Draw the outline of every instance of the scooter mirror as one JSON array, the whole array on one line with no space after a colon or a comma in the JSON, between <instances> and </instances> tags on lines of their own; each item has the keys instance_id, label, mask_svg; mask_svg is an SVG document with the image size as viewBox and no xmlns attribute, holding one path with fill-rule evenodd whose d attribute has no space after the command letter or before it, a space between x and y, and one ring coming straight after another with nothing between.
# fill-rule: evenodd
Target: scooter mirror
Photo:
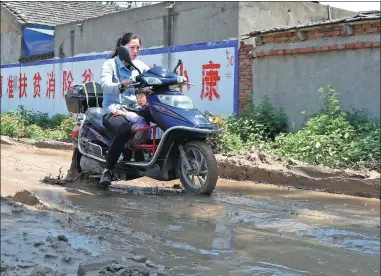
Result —
<instances>
[{"instance_id":1,"label":"scooter mirror","mask_svg":"<svg viewBox=\"0 0 381 276\"><path fill-rule=\"evenodd\" d=\"M132 62L131 57L127 48L128 47L122 46L118 48L118 55L121 61L126 62L124 63L132 65Z\"/></svg>"},{"instance_id":2,"label":"scooter mirror","mask_svg":"<svg viewBox=\"0 0 381 276\"><path fill-rule=\"evenodd\" d=\"M127 48L128 47L122 46L121 45L118 49L118 56L122 62L123 61L126 64L128 64L132 66L134 68L139 72L139 75L141 75L141 71L134 65L131 59L131 57Z\"/></svg>"},{"instance_id":3,"label":"scooter mirror","mask_svg":"<svg viewBox=\"0 0 381 276\"><path fill-rule=\"evenodd\" d=\"M176 73L177 68L182 64L181 58L180 60L179 58L178 62L173 71L173 73Z\"/></svg>"}]
</instances>

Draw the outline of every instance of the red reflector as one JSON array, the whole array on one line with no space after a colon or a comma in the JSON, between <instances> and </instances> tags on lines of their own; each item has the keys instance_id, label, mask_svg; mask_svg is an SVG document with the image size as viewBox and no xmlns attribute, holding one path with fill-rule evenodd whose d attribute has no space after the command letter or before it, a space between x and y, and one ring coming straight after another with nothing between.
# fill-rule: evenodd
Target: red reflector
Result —
<instances>
[{"instance_id":1,"label":"red reflector","mask_svg":"<svg viewBox=\"0 0 381 276\"><path fill-rule=\"evenodd\" d=\"M72 138L77 138L79 134L79 129L75 130L73 130L72 133Z\"/></svg>"}]
</instances>

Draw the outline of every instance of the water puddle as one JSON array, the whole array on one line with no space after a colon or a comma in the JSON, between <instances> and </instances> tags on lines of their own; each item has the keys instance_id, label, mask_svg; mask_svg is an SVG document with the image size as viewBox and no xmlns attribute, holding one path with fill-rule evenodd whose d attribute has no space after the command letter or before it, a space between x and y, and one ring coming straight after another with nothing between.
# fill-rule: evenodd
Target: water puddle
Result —
<instances>
[{"instance_id":1,"label":"water puddle","mask_svg":"<svg viewBox=\"0 0 381 276\"><path fill-rule=\"evenodd\" d=\"M63 188L59 191L35 190L39 198L74 211L81 219L72 222L74 227L80 231L106 241L116 254L131 253L146 256L155 262L165 264L170 275L313 275L317 274L330 275L379 275L380 253L379 214L374 210L379 210L379 201L345 196L331 195L330 199L323 199L319 192L316 199L303 191L298 195L297 191L286 191L277 187L270 187L267 193L261 185L256 196L254 187L250 186L247 194L231 192L217 190L211 197L196 196L174 188L172 183L164 187L156 181L154 185L140 180L116 184L111 191L102 191L91 185L79 184ZM347 202L343 206L337 202Z\"/></svg>"},{"instance_id":2,"label":"water puddle","mask_svg":"<svg viewBox=\"0 0 381 276\"><path fill-rule=\"evenodd\" d=\"M166 184L144 179L115 184L110 191L103 191L90 184L78 183L64 187L42 185L32 189L40 201L48 203L50 207L65 210L67 218L71 218L71 226L87 236L69 236L71 250L83 249L96 255L104 249L112 250L116 255L131 254L142 255L157 263L165 264L170 275L313 275L317 274L330 275L379 275L380 258L379 209L379 200L368 199L337 195L330 195L324 199L326 194L286 189L267 185L254 185L250 183L221 181L221 185L211 197L196 196L177 189L176 181ZM35 228L32 234L36 237L56 236L63 233L54 227L48 230ZM239 185L239 192L229 191L228 185ZM10 219L2 214L2 221Z\"/></svg>"}]
</instances>

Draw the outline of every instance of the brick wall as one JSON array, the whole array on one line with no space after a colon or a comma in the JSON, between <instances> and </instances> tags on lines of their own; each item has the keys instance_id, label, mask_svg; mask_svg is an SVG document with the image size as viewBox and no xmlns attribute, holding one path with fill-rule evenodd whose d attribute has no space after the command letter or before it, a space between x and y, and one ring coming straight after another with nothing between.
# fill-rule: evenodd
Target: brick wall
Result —
<instances>
[{"instance_id":1,"label":"brick wall","mask_svg":"<svg viewBox=\"0 0 381 276\"><path fill-rule=\"evenodd\" d=\"M308 53L327 51L365 48L380 47L380 42L365 41L354 43L340 43L340 38L347 37L353 35L361 35L381 32L381 22L374 22L372 23L368 23L353 25L320 26L314 29L305 31L294 31L270 34L261 36L257 36L262 40L260 44L283 44L290 42L301 42L306 40L311 41L334 37L337 38L337 42L331 45L314 47L299 47L291 49L287 48L281 50L278 46L276 50L262 51L259 50L254 53L254 57L261 57L279 55L286 55Z\"/></svg>"},{"instance_id":2,"label":"brick wall","mask_svg":"<svg viewBox=\"0 0 381 276\"><path fill-rule=\"evenodd\" d=\"M355 43L335 44L333 44L328 46L308 47L300 47L292 49L282 49L266 51L259 51L255 53L254 52L254 56L258 58L259 57L279 55L286 55L299 54L308 53L337 50L355 49L366 48L373 48L380 47L380 42L359 42Z\"/></svg>"},{"instance_id":3,"label":"brick wall","mask_svg":"<svg viewBox=\"0 0 381 276\"><path fill-rule=\"evenodd\" d=\"M304 31L302 29L301 33L297 31L283 32L279 33L275 33L262 36L263 43L279 43L299 41L307 40L320 39L330 37L336 37L352 35L368 34L373 33L381 32L381 22L374 22L372 23L367 23L352 25L338 25L324 26L320 26L315 29Z\"/></svg>"},{"instance_id":4,"label":"brick wall","mask_svg":"<svg viewBox=\"0 0 381 276\"><path fill-rule=\"evenodd\" d=\"M290 125L295 126L295 130L300 129L304 122L303 117L299 114L302 110L310 115L319 111L320 106L320 94L316 92L321 87L330 84L338 91L340 103L344 111L350 111L354 108L360 110L365 108L369 117L379 119L380 97L380 20L348 22L342 25L336 24L321 26L311 26L307 29L277 31L277 33L257 34L256 39L256 48L252 51L253 63L253 99L255 103L260 102L264 96L268 96L275 106L284 108Z\"/></svg>"},{"instance_id":5,"label":"brick wall","mask_svg":"<svg viewBox=\"0 0 381 276\"><path fill-rule=\"evenodd\" d=\"M255 83L253 83L253 74L255 74L255 68L253 68L253 58L260 58L268 56L303 54L308 54L329 51L338 51L351 49L372 48L380 48L380 40L378 39L371 41L370 37L381 32L381 21L374 21L370 22L351 22L350 24L315 26L308 30L296 30L265 34L258 34L256 42L257 46L255 49L253 45L247 45L241 40L239 51L239 111L249 102L248 96L251 92L255 93ZM354 37L358 36L363 38L348 43L346 38L351 36ZM320 43L326 40L330 40L335 41L328 45L321 46ZM311 43L304 43L309 40ZM253 50L252 54L248 53Z\"/></svg>"},{"instance_id":6,"label":"brick wall","mask_svg":"<svg viewBox=\"0 0 381 276\"><path fill-rule=\"evenodd\" d=\"M239 55L238 59L239 63L239 92L238 97L239 111L243 109L244 104L251 100L249 97L253 89L253 80L252 82L253 66L252 56L248 53L255 48L250 44L247 45L241 40L239 50Z\"/></svg>"}]
</instances>

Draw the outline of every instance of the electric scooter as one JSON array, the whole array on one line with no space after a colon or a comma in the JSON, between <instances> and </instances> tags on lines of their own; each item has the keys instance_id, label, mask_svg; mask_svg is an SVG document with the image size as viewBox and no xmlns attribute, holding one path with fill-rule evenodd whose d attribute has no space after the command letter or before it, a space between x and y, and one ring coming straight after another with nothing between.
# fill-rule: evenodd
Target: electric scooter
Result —
<instances>
[{"instance_id":1,"label":"electric scooter","mask_svg":"<svg viewBox=\"0 0 381 276\"><path fill-rule=\"evenodd\" d=\"M139 73L132 85L137 88L151 87L152 92L147 99L154 125L134 130L133 132L148 131L152 133L151 138L144 144L133 144L132 148L124 150L124 157L119 160L113 170L114 178L121 180L130 180L145 176L162 181L168 181L179 179L184 188L197 194L210 195L215 188L218 176L216 159L211 148L206 142L207 138L223 131L218 126L210 122L193 104L191 99L174 88L187 84L185 77L176 75L176 70L181 63L181 59L172 72L160 66L153 67L142 74L132 61L127 48L122 45L118 50L118 55L121 60L135 68ZM78 173L85 171L99 178L104 169L107 152L113 140L113 134L102 124L102 117L107 113L100 107L102 100L99 84L92 84L97 87L98 92L83 94L80 89L69 90L65 95L66 103L69 111L73 113L79 113L77 121L72 133L73 143L73 160ZM162 136L157 140L158 127L163 132ZM130 111L137 111L134 109L126 108ZM94 101L98 107L94 107Z\"/></svg>"}]
</instances>

